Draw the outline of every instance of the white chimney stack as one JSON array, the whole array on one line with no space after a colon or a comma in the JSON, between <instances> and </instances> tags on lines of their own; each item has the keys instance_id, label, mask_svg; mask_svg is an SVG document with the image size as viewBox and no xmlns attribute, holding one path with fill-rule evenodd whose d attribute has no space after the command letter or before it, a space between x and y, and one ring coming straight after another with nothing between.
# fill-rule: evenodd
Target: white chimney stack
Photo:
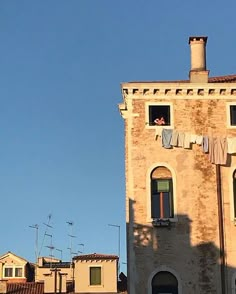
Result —
<instances>
[{"instance_id":1,"label":"white chimney stack","mask_svg":"<svg viewBox=\"0 0 236 294\"><path fill-rule=\"evenodd\" d=\"M208 78L209 72L206 68L206 49L207 37L206 37L200 36L202 37L190 37L189 40L190 47L191 53L191 69L189 74L190 78L190 82L197 82L199 83L208 82Z\"/></svg>"}]
</instances>

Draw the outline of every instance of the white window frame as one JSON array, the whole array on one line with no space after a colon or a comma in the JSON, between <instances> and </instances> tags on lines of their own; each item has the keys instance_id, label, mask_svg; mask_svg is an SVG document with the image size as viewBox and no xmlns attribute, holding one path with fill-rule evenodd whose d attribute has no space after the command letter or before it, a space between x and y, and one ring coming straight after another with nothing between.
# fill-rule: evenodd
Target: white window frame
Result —
<instances>
[{"instance_id":1,"label":"white window frame","mask_svg":"<svg viewBox=\"0 0 236 294\"><path fill-rule=\"evenodd\" d=\"M153 220L151 216L151 174L154 169L158 167L165 167L170 170L172 176L173 194L173 199L174 213L174 217L172 218L168 218L168 220L172 222L176 222L178 221L177 212L177 199L176 194L177 196L176 185L176 174L173 168L166 163L164 162L158 162L154 164L148 169L146 177L146 188L147 194L146 192L147 204L147 220L146 218L147 223L152 223Z\"/></svg>"},{"instance_id":2,"label":"white window frame","mask_svg":"<svg viewBox=\"0 0 236 294\"><path fill-rule=\"evenodd\" d=\"M166 129L170 129L174 128L174 124L173 107L173 103L171 102L147 102L145 105L145 124L147 129L155 129L160 126L154 125L149 125L149 106L170 106L170 124L169 126L165 125L161 125Z\"/></svg>"},{"instance_id":3,"label":"white window frame","mask_svg":"<svg viewBox=\"0 0 236 294\"><path fill-rule=\"evenodd\" d=\"M236 172L236 165L235 165L231 167L229 171L229 184L230 200L230 216L232 223L233 221L236 226L236 219L234 213L234 197L233 180L233 175L235 170Z\"/></svg>"},{"instance_id":4,"label":"white window frame","mask_svg":"<svg viewBox=\"0 0 236 294\"><path fill-rule=\"evenodd\" d=\"M98 264L99 265L93 265L89 266L89 287L95 288L93 287L103 287L103 269L102 265ZM100 267L101 271L101 284L97 285L91 285L90 282L90 269L93 268L98 268L96 267Z\"/></svg>"},{"instance_id":5,"label":"white window frame","mask_svg":"<svg viewBox=\"0 0 236 294\"><path fill-rule=\"evenodd\" d=\"M230 106L236 106L236 102L228 102L226 103L226 107L227 123L227 128L234 129L236 129L236 125L231 125L231 117L230 110Z\"/></svg>"},{"instance_id":6,"label":"white window frame","mask_svg":"<svg viewBox=\"0 0 236 294\"><path fill-rule=\"evenodd\" d=\"M9 279L10 278L14 278L14 267L11 265L4 265L3 270L3 277ZM12 269L12 276L6 276L5 273L6 268L7 269Z\"/></svg>"},{"instance_id":7,"label":"white window frame","mask_svg":"<svg viewBox=\"0 0 236 294\"><path fill-rule=\"evenodd\" d=\"M3 269L3 278L8 279L13 279L24 278L24 266L20 266L11 264L4 264ZM12 268L12 276L9 277L5 276L5 268ZM16 276L15 274L15 270L17 269L22 269L22 276Z\"/></svg>"},{"instance_id":8,"label":"white window frame","mask_svg":"<svg viewBox=\"0 0 236 294\"><path fill-rule=\"evenodd\" d=\"M24 268L21 266L15 266L14 269L14 277L17 278L23 278L24 276ZM21 269L22 271L22 275L20 276L16 276L16 269Z\"/></svg>"}]
</instances>

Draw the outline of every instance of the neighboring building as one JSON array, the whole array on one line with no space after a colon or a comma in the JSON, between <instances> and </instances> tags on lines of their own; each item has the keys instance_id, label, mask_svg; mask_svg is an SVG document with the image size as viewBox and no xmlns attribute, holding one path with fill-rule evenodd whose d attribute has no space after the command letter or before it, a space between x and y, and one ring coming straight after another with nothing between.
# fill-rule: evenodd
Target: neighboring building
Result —
<instances>
[{"instance_id":1,"label":"neighboring building","mask_svg":"<svg viewBox=\"0 0 236 294\"><path fill-rule=\"evenodd\" d=\"M59 293L68 293L69 289L73 289L74 281L74 264L71 262L62 262L61 260L49 257L50 258L44 257L38 257L38 263L36 267L36 271L35 282L44 282L44 293L55 293L56 290Z\"/></svg>"},{"instance_id":2,"label":"neighboring building","mask_svg":"<svg viewBox=\"0 0 236 294\"><path fill-rule=\"evenodd\" d=\"M7 283L24 282L29 282L33 281L34 277L34 266L31 264L26 260L14 254L9 251L0 257L0 280L3 280L9 282Z\"/></svg>"},{"instance_id":3,"label":"neighboring building","mask_svg":"<svg viewBox=\"0 0 236 294\"><path fill-rule=\"evenodd\" d=\"M73 261L75 265L75 293L79 293L83 294L88 293L110 293L112 294L117 293L117 278L118 260L118 256L113 255L109 255L99 254L93 253L95 254L84 255L80 255L73 258Z\"/></svg>"},{"instance_id":4,"label":"neighboring building","mask_svg":"<svg viewBox=\"0 0 236 294\"><path fill-rule=\"evenodd\" d=\"M118 106L125 121L126 202L127 228L128 277L128 294L176 293L180 294L235 293L236 289L236 126L236 75L217 77L208 77L209 72L206 68L206 47L207 37L190 37L189 41L191 50L191 68L188 80L157 82L159 81L122 83L123 103Z\"/></svg>"},{"instance_id":5,"label":"neighboring building","mask_svg":"<svg viewBox=\"0 0 236 294\"><path fill-rule=\"evenodd\" d=\"M35 282L30 282L28 266L30 266L28 261L10 252L0 257L0 273L2 278L0 280L0 294L5 293L25 294L74 293L87 294L91 293L106 294L113 294L118 293L118 281L117 277L118 261L118 256L114 255L98 254L79 255L73 258L72 262L63 262L59 259L48 257L39 257L38 262L35 266L35 276L31 273L31 280L35 279ZM120 292L125 293L126 287L126 276L121 272L120 277L119 286Z\"/></svg>"}]
</instances>

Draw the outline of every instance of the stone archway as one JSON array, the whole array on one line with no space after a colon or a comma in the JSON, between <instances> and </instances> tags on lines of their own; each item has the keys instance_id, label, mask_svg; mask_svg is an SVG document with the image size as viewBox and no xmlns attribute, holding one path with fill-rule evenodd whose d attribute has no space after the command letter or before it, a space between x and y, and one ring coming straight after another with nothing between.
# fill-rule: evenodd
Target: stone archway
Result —
<instances>
[{"instance_id":1,"label":"stone archway","mask_svg":"<svg viewBox=\"0 0 236 294\"><path fill-rule=\"evenodd\" d=\"M152 287L152 294L179 294L178 291L178 281L176 277L171 273L167 271L159 271L152 279L152 283L151 281Z\"/></svg>"}]
</instances>

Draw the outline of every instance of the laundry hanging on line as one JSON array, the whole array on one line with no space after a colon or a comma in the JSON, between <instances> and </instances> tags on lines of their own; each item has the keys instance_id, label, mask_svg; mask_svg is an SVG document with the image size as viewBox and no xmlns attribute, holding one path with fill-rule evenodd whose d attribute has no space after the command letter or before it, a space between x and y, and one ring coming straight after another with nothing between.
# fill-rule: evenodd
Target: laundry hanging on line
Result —
<instances>
[{"instance_id":1,"label":"laundry hanging on line","mask_svg":"<svg viewBox=\"0 0 236 294\"><path fill-rule=\"evenodd\" d=\"M202 146L202 150L204 153L208 153L209 160L211 163L225 165L227 160L227 153L230 154L236 153L236 138L228 137L223 137L203 135L199 135L193 134L186 132L180 132L175 129L166 129L162 127L157 127L155 134L156 141L159 136L162 140L162 147L169 149L175 147L181 147L185 149L190 149L192 144L196 144Z\"/></svg>"}]
</instances>

